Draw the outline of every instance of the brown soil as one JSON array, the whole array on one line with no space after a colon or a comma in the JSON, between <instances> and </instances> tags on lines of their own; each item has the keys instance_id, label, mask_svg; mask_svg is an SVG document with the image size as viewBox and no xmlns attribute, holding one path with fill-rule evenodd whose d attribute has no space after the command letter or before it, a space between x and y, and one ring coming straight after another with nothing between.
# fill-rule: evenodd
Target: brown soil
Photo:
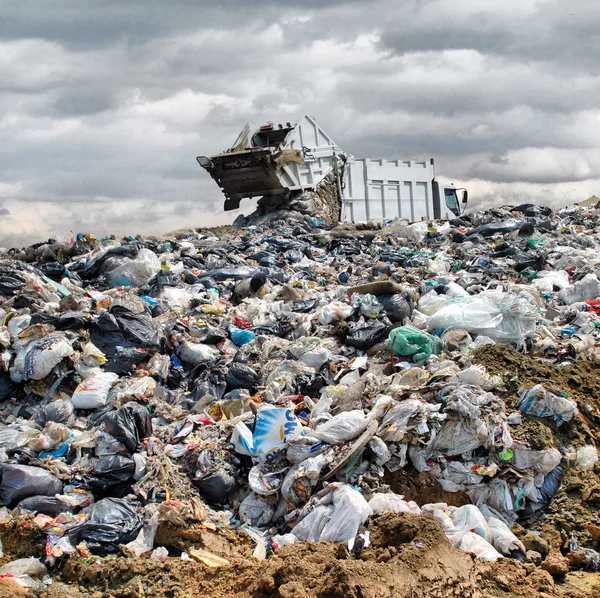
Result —
<instances>
[{"instance_id":1,"label":"brown soil","mask_svg":"<svg viewBox=\"0 0 600 598\"><path fill-rule=\"evenodd\" d=\"M514 409L518 397L517 392L521 387L529 388L536 384L542 384L544 388L558 395L565 392L567 397L575 401L578 405L579 413L573 420L558 427L550 418L541 418L524 415L522 425L511 427L513 438L529 442L532 448L544 448L554 445L560 448L570 446L576 447L589 443L600 445L600 367L596 362L580 361L565 365L557 365L545 360L535 358L525 355L497 343L477 350L473 354L473 362L484 365L490 374L501 376L508 392L504 398L508 410Z\"/></svg>"},{"instance_id":2,"label":"brown soil","mask_svg":"<svg viewBox=\"0 0 600 598\"><path fill-rule=\"evenodd\" d=\"M57 598L67 596L74 598L190 598L194 597L219 598L241 597L264 598L335 598L342 596L351 598L390 597L444 597L449 596L492 597L592 596L600 580L583 576L575 578L562 590L545 571L507 559L494 563L474 559L469 554L452 548L435 518L387 513L372 520L369 526L372 544L358 556L350 554L345 545L304 543L282 548L276 555L262 563L234 556L230 565L216 569L209 569L198 563L169 558L164 564L148 558L109 557L84 559L73 556L52 572L57 581L35 595L41 598Z\"/></svg>"}]
</instances>

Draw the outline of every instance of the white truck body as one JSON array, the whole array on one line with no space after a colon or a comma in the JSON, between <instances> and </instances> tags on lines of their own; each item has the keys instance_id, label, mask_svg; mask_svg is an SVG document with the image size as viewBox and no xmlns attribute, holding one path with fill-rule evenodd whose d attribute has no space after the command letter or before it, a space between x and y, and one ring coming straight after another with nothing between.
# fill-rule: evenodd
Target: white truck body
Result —
<instances>
[{"instance_id":1,"label":"white truck body","mask_svg":"<svg viewBox=\"0 0 600 598\"><path fill-rule=\"evenodd\" d=\"M225 210L237 209L243 197L281 197L283 201L307 191L314 191L331 173L335 175L339 206L335 218L344 221L363 222L367 221L382 222L405 219L411 222L427 219L451 219L460 215L467 201L466 189L460 202L454 185L440 185L435 179L433 158L427 161L410 161L362 158L358 159L343 151L310 115L304 115L297 123L275 126L271 123L256 130L249 122L228 151L208 158L200 155L197 162L215 179L226 195Z\"/></svg>"}]
</instances>

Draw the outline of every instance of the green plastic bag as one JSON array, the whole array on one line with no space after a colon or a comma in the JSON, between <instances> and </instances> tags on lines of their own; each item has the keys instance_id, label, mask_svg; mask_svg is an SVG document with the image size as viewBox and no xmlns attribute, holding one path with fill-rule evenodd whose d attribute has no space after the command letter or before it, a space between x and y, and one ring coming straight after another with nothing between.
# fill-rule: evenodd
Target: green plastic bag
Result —
<instances>
[{"instance_id":1,"label":"green plastic bag","mask_svg":"<svg viewBox=\"0 0 600 598\"><path fill-rule=\"evenodd\" d=\"M385 349L399 356L411 356L415 362L429 358L433 354L439 354L443 351L444 345L443 341L439 338L410 326L402 326L391 331L385 343Z\"/></svg>"}]
</instances>

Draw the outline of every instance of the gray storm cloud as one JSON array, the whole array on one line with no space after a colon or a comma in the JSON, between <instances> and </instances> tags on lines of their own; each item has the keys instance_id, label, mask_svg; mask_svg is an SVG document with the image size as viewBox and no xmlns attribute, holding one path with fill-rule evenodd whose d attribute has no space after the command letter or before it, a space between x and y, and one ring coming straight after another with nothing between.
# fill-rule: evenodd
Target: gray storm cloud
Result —
<instances>
[{"instance_id":1,"label":"gray storm cloud","mask_svg":"<svg viewBox=\"0 0 600 598\"><path fill-rule=\"evenodd\" d=\"M582 0L565 3L557 0L489 2L478 0L353 1L288 3L265 0L250 3L233 0L218 2L139 0L53 1L51 11L43 0L0 2L0 246L12 246L88 230L93 233L154 234L185 226L229 223L236 215L221 213L221 192L195 162L195 156L225 150L246 121L287 121L307 112L316 117L341 146L357 156L417 158L436 157L439 178L469 186L472 208L527 201L562 205L582 199L600 190L600 109L596 106L600 90L600 5Z\"/></svg>"}]
</instances>

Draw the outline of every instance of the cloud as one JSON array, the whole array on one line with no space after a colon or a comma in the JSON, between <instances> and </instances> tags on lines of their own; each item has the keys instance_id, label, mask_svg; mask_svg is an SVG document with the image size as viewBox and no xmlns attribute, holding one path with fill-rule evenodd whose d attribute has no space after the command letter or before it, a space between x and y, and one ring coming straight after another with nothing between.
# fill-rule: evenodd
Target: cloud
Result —
<instances>
[{"instance_id":1,"label":"cloud","mask_svg":"<svg viewBox=\"0 0 600 598\"><path fill-rule=\"evenodd\" d=\"M536 201L562 205L599 192L600 71L596 58L600 45L600 5L579 0L566 4L557 0L508 0L504 2L433 0L342 0L326 3L310 0L297 7L272 0L215 2L140 0L82 0L76 9L68 0L55 0L51 11L39 0L23 3L0 0L0 71L0 246L27 243L76 231L154 234L176 228L231 222L236 214L222 212L222 193L195 161L195 155L220 152L229 146L245 122L289 121L308 111L344 149L359 157L435 158L438 178L469 187L472 208L508 202ZM253 203L243 200L242 209L248 211Z\"/></svg>"}]
</instances>

